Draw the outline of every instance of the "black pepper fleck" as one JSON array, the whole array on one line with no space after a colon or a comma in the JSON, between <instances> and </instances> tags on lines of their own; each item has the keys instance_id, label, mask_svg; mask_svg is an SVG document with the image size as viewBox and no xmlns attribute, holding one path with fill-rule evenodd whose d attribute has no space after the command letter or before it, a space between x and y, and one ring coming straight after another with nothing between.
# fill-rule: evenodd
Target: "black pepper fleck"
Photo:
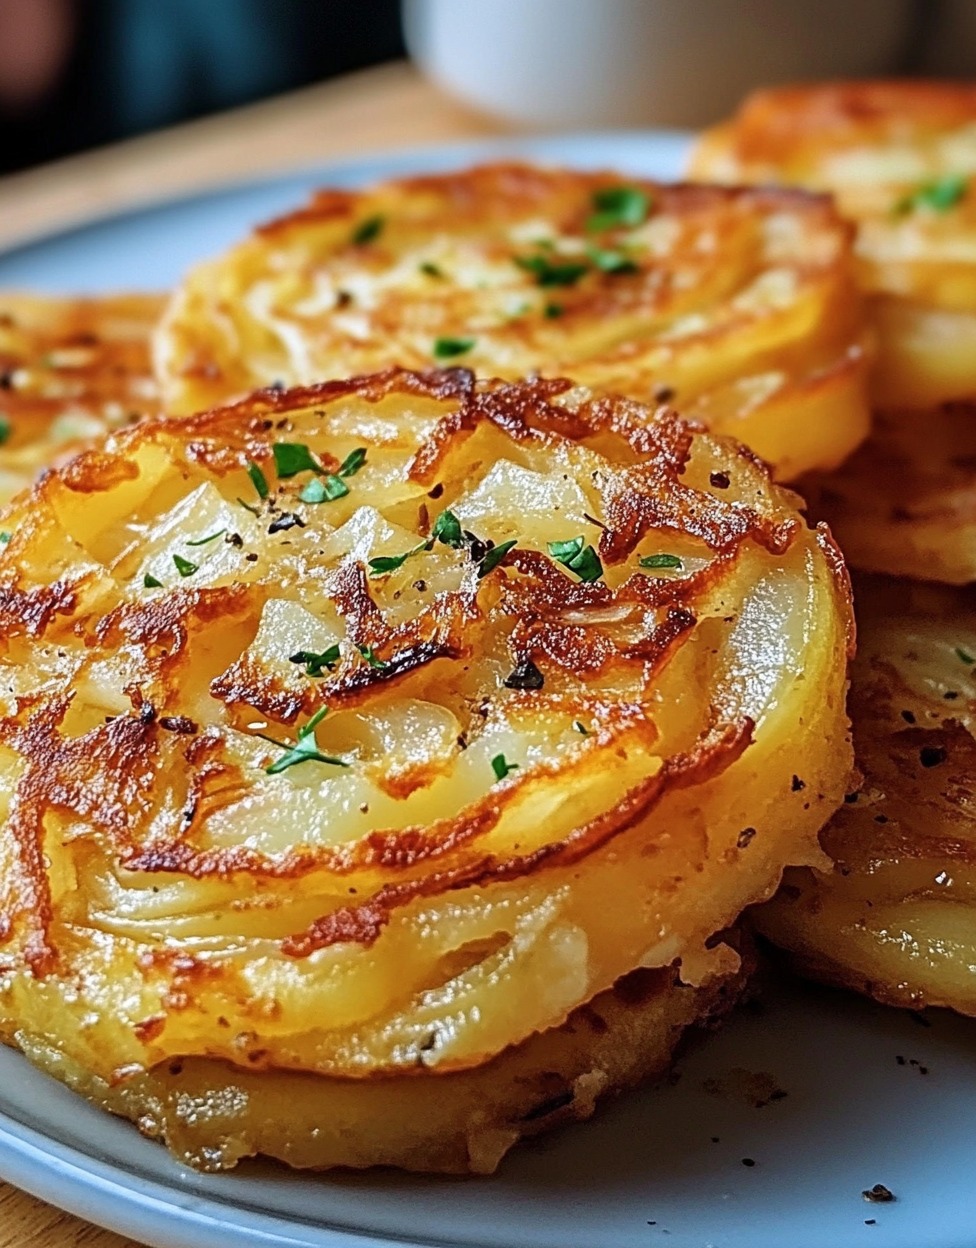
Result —
<instances>
[{"instance_id":1,"label":"black pepper fleck","mask_svg":"<svg viewBox=\"0 0 976 1248\"><path fill-rule=\"evenodd\" d=\"M941 764L947 759L947 750L943 747L924 746L919 752L919 760L923 768L931 768Z\"/></svg>"},{"instance_id":2,"label":"black pepper fleck","mask_svg":"<svg viewBox=\"0 0 976 1248\"><path fill-rule=\"evenodd\" d=\"M728 474L724 472L712 472L710 475L710 484L717 489L727 489L730 485L730 478Z\"/></svg>"},{"instance_id":3,"label":"black pepper fleck","mask_svg":"<svg viewBox=\"0 0 976 1248\"><path fill-rule=\"evenodd\" d=\"M871 1203L889 1203L895 1201L896 1197L889 1188L883 1184L877 1183L871 1188L863 1190L862 1195L863 1199Z\"/></svg>"}]
</instances>

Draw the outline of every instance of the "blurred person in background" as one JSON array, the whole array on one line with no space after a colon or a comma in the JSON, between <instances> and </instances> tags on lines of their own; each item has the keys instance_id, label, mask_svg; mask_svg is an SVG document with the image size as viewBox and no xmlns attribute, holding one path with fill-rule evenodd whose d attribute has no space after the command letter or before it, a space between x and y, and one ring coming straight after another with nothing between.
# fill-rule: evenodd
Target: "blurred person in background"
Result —
<instances>
[{"instance_id":1,"label":"blurred person in background","mask_svg":"<svg viewBox=\"0 0 976 1248\"><path fill-rule=\"evenodd\" d=\"M9 172L90 147L258 99L328 77L404 55L397 0L180 0L0 0L0 172Z\"/></svg>"}]
</instances>

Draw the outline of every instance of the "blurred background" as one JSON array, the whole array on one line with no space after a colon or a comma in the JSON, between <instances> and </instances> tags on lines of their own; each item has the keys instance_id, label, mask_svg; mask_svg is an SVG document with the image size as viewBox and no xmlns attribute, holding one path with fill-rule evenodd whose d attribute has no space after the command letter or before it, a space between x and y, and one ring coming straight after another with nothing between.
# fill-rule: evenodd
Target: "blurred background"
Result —
<instances>
[{"instance_id":1,"label":"blurred background","mask_svg":"<svg viewBox=\"0 0 976 1248\"><path fill-rule=\"evenodd\" d=\"M526 126L703 125L729 111L748 88L799 78L914 73L972 74L976 67L976 0L402 0L364 0L0 0L0 173L16 170L404 56L408 49L423 70L448 92L495 116Z\"/></svg>"}]
</instances>

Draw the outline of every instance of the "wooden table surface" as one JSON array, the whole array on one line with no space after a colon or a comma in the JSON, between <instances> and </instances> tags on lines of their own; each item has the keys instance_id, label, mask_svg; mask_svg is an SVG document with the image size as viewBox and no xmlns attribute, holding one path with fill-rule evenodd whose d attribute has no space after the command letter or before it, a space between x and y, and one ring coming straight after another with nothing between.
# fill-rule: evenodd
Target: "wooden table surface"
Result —
<instances>
[{"instance_id":1,"label":"wooden table surface","mask_svg":"<svg viewBox=\"0 0 976 1248\"><path fill-rule=\"evenodd\" d=\"M79 221L89 216L225 182L366 153L425 143L502 134L506 127L445 97L407 64L398 63L347 76L258 104L57 162L37 170L0 178L0 247ZM0 1182L0 1248L133 1248L133 1241L97 1229Z\"/></svg>"}]
</instances>

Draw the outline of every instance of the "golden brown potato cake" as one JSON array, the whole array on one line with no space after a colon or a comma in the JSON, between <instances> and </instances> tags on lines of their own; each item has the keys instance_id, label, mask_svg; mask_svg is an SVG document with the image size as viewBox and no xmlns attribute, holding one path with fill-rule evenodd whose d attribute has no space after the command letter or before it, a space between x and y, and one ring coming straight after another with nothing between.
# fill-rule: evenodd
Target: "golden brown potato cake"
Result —
<instances>
[{"instance_id":1,"label":"golden brown potato cake","mask_svg":"<svg viewBox=\"0 0 976 1248\"><path fill-rule=\"evenodd\" d=\"M976 199L970 184L976 169L976 87L970 84L914 81L880 81L775 88L751 94L733 118L703 135L694 153L691 168L696 177L722 182L797 185L835 193L840 211L858 225L856 250L863 287L870 293L871 318L879 330L880 348L874 379L875 398L883 405L927 408L945 401L976 396Z\"/></svg>"},{"instance_id":2,"label":"golden brown potato cake","mask_svg":"<svg viewBox=\"0 0 976 1248\"><path fill-rule=\"evenodd\" d=\"M158 1126L189 1159L219 1168L259 1149L308 1164L489 1166L484 1149L465 1160L456 1127L479 1083L443 1081L553 1031L635 969L674 968L700 995L666 996L640 1020L648 1045L625 1049L607 1077L621 1083L655 1067L683 1022L711 1011L740 961L720 937L747 904L771 896L786 864L821 861L816 833L842 797L851 764L844 699L851 623L844 564L825 531L812 531L753 454L664 412L592 394L565 381L478 382L464 369L419 375L395 370L370 378L270 393L180 422L150 420L49 474L0 518L11 539L0 550L0 764L4 769L0 1031L48 1066L124 1110L178 1093L180 1063L213 1104L246 1070L260 1088L301 1088L302 1115L269 1090L224 1133L162 1117ZM403 1143L401 1115L375 1089L410 1102L421 1079L438 1099L456 1085L460 1105L437 1118L451 1137ZM345 1153L328 1132L295 1145L263 1124L269 1104L304 1123L363 1106ZM553 1066L567 1086L592 1068L553 1046L502 1062L503 1077ZM622 1044L629 1023L622 1013L611 1024ZM499 1087L500 1116L514 1103Z\"/></svg>"},{"instance_id":3,"label":"golden brown potato cake","mask_svg":"<svg viewBox=\"0 0 976 1248\"><path fill-rule=\"evenodd\" d=\"M811 515L830 524L850 566L859 570L958 585L976 581L976 409L971 403L955 403L927 412L904 410L878 412L871 436L842 467L829 474L811 476L798 485L809 503Z\"/></svg>"},{"instance_id":4,"label":"golden brown potato cake","mask_svg":"<svg viewBox=\"0 0 976 1248\"><path fill-rule=\"evenodd\" d=\"M853 279L849 229L825 200L793 192L670 186L602 174L495 164L451 174L397 180L365 191L323 190L307 207L258 230L228 253L193 270L173 296L156 341L157 370L169 410L185 414L274 383L306 384L398 364L416 369L453 359L487 376L570 375L582 384L649 402L674 401L686 415L740 439L773 464L781 480L840 463L868 432L862 310Z\"/></svg>"},{"instance_id":5,"label":"golden brown potato cake","mask_svg":"<svg viewBox=\"0 0 976 1248\"><path fill-rule=\"evenodd\" d=\"M163 307L163 296L134 294L68 299L7 292L0 295L0 505L31 483L42 469L68 458L91 440L158 410L158 395L149 360L149 337Z\"/></svg>"},{"instance_id":6,"label":"golden brown potato cake","mask_svg":"<svg viewBox=\"0 0 976 1248\"><path fill-rule=\"evenodd\" d=\"M859 640L850 699L857 764L864 777L822 833L821 842L836 864L832 871L790 870L776 899L756 912L760 931L787 950L802 973L866 993L885 1003L909 1007L946 1006L966 1014L976 1014L976 816L976 617L972 592L917 586L910 582L877 580L856 586Z\"/></svg>"}]
</instances>

